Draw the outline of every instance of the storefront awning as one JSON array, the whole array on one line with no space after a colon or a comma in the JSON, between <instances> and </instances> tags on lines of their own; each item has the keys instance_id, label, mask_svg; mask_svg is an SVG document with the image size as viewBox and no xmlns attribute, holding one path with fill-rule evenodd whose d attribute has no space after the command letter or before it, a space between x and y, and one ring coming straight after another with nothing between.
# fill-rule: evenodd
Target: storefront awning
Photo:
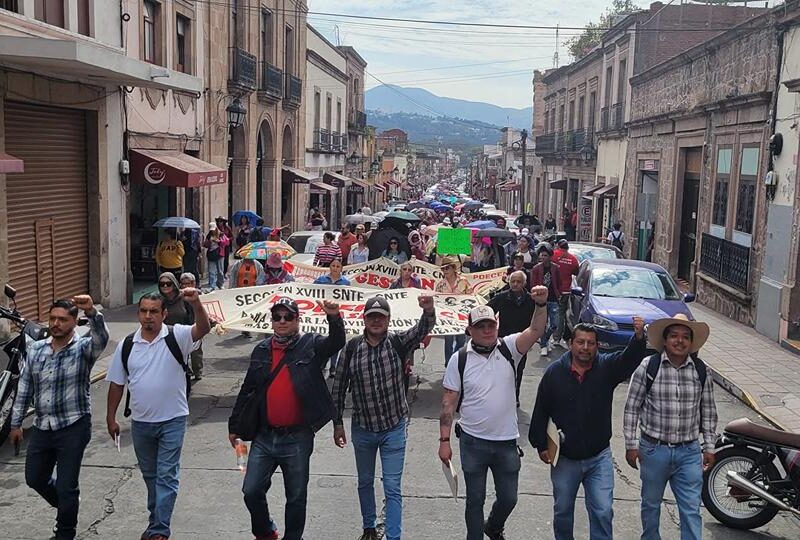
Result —
<instances>
[{"instance_id":1,"label":"storefront awning","mask_svg":"<svg viewBox=\"0 0 800 540\"><path fill-rule=\"evenodd\" d=\"M401 183L402 182L391 179L386 182L386 184L397 186L401 185Z\"/></svg>"},{"instance_id":2,"label":"storefront awning","mask_svg":"<svg viewBox=\"0 0 800 540\"><path fill-rule=\"evenodd\" d=\"M500 182L495 184L494 187L496 189L501 189L506 183L507 185L507 181L502 181Z\"/></svg>"},{"instance_id":3,"label":"storefront awning","mask_svg":"<svg viewBox=\"0 0 800 540\"><path fill-rule=\"evenodd\" d=\"M500 190L503 191L512 191L521 189L521 185L520 183L516 183L510 182L512 183L506 183L501 186Z\"/></svg>"},{"instance_id":4,"label":"storefront awning","mask_svg":"<svg viewBox=\"0 0 800 540\"><path fill-rule=\"evenodd\" d=\"M583 195L591 195L596 192L605 187L606 187L605 184L596 184L598 185L590 186L588 189L584 190Z\"/></svg>"},{"instance_id":5,"label":"storefront awning","mask_svg":"<svg viewBox=\"0 0 800 540\"><path fill-rule=\"evenodd\" d=\"M24 172L24 164L23 160L9 154L0 153L0 173L20 173Z\"/></svg>"},{"instance_id":6,"label":"storefront awning","mask_svg":"<svg viewBox=\"0 0 800 540\"><path fill-rule=\"evenodd\" d=\"M603 187L603 189L598 190L593 193L593 197L604 198L616 198L618 193L618 187L615 183L614 185L608 185Z\"/></svg>"},{"instance_id":7,"label":"storefront awning","mask_svg":"<svg viewBox=\"0 0 800 540\"><path fill-rule=\"evenodd\" d=\"M283 165L282 168L283 178L294 183L302 183L307 184L312 181L318 180L318 174L285 165Z\"/></svg>"},{"instance_id":8,"label":"storefront awning","mask_svg":"<svg viewBox=\"0 0 800 540\"><path fill-rule=\"evenodd\" d=\"M310 181L311 191L313 192L331 194L336 194L339 190L335 187L320 181Z\"/></svg>"},{"instance_id":9,"label":"storefront awning","mask_svg":"<svg viewBox=\"0 0 800 540\"><path fill-rule=\"evenodd\" d=\"M387 189L384 185L378 184L374 184L372 187L378 191L381 192L385 193Z\"/></svg>"},{"instance_id":10,"label":"storefront awning","mask_svg":"<svg viewBox=\"0 0 800 540\"><path fill-rule=\"evenodd\" d=\"M227 179L227 172L222 168L178 151L131 149L130 154L130 177L133 182L174 187L187 188L201 187L211 185L224 184Z\"/></svg>"},{"instance_id":11,"label":"storefront awning","mask_svg":"<svg viewBox=\"0 0 800 540\"><path fill-rule=\"evenodd\" d=\"M567 188L567 181L566 179L562 179L560 180L556 180L550 181L549 185L550 189L561 190L566 190Z\"/></svg>"},{"instance_id":12,"label":"storefront awning","mask_svg":"<svg viewBox=\"0 0 800 540\"><path fill-rule=\"evenodd\" d=\"M324 181L329 184L338 188L349 186L352 182L352 179L346 176L333 172L328 172L326 171L323 176Z\"/></svg>"},{"instance_id":13,"label":"storefront awning","mask_svg":"<svg viewBox=\"0 0 800 540\"><path fill-rule=\"evenodd\" d=\"M366 189L367 188L369 187L369 183L363 180L353 178L351 179L354 186L355 185L356 185Z\"/></svg>"}]
</instances>

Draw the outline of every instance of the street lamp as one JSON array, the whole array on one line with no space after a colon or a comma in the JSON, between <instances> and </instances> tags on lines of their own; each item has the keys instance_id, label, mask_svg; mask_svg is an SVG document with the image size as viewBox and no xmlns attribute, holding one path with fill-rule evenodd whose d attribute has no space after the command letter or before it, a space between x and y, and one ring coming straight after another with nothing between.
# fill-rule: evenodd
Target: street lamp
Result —
<instances>
[{"instance_id":1,"label":"street lamp","mask_svg":"<svg viewBox=\"0 0 800 540\"><path fill-rule=\"evenodd\" d=\"M229 128L234 129L238 128L243 124L247 111L242 104L239 98L236 98L226 109L228 116L228 122Z\"/></svg>"},{"instance_id":2,"label":"street lamp","mask_svg":"<svg viewBox=\"0 0 800 540\"><path fill-rule=\"evenodd\" d=\"M361 157L357 155L355 151L353 151L353 152L347 159L348 162L352 164L356 164L362 161Z\"/></svg>"},{"instance_id":3,"label":"street lamp","mask_svg":"<svg viewBox=\"0 0 800 540\"><path fill-rule=\"evenodd\" d=\"M585 144L580 150L580 154L583 161L584 165L588 165L589 162L593 160L595 156L595 152L593 147L589 144Z\"/></svg>"},{"instance_id":4,"label":"street lamp","mask_svg":"<svg viewBox=\"0 0 800 540\"><path fill-rule=\"evenodd\" d=\"M507 171L509 179L513 180L516 171L512 165Z\"/></svg>"}]
</instances>

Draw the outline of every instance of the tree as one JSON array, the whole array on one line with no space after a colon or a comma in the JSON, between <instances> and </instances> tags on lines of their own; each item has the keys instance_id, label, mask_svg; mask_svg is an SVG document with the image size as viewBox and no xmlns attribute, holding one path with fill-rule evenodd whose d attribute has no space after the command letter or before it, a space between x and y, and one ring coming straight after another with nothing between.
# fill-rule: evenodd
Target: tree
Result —
<instances>
[{"instance_id":1,"label":"tree","mask_svg":"<svg viewBox=\"0 0 800 540\"><path fill-rule=\"evenodd\" d=\"M590 22L579 36L573 37L564 42L574 60L578 60L587 54L596 46L600 43L603 33L612 26L612 23L615 16L634 12L640 9L633 0L612 0L612 3L600 17L599 23Z\"/></svg>"}]
</instances>

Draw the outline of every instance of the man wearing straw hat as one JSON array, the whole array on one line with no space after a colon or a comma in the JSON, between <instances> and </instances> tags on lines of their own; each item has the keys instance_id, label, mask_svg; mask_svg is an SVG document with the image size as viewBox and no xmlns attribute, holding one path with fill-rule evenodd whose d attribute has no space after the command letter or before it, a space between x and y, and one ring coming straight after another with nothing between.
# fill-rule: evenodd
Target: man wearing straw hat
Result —
<instances>
[{"instance_id":1,"label":"man wearing straw hat","mask_svg":"<svg viewBox=\"0 0 800 540\"><path fill-rule=\"evenodd\" d=\"M643 528L642 538L646 540L660 540L659 527L661 504L665 487L668 481L677 502L682 539L700 539L702 535L702 524L700 508L703 472L713 465L716 436L717 412L713 395L713 382L708 375L708 370L697 354L709 336L709 328L706 323L688 320L685 315L679 314L674 317L657 320L648 326L648 338L651 346L657 353L643 360L632 376L624 412L624 432L626 448L626 462L635 469L640 464L641 492L641 517ZM702 450L698 438L702 434Z\"/></svg>"}]
</instances>

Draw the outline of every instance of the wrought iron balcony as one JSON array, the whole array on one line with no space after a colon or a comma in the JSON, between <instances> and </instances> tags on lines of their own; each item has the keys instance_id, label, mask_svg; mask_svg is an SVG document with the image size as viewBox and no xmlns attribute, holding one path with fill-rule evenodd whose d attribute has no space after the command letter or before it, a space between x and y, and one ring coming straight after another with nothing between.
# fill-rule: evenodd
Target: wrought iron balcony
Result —
<instances>
[{"instance_id":1,"label":"wrought iron balcony","mask_svg":"<svg viewBox=\"0 0 800 540\"><path fill-rule=\"evenodd\" d=\"M275 66L265 61L261 61L261 82L258 94L260 100L276 102L283 97L283 71Z\"/></svg>"},{"instance_id":2,"label":"wrought iron balcony","mask_svg":"<svg viewBox=\"0 0 800 540\"><path fill-rule=\"evenodd\" d=\"M366 127L367 117L366 113L361 111L354 111L350 116L348 123L348 130L353 131L360 132L364 132Z\"/></svg>"},{"instance_id":3,"label":"wrought iron balcony","mask_svg":"<svg viewBox=\"0 0 800 540\"><path fill-rule=\"evenodd\" d=\"M228 83L229 90L234 91L252 91L256 89L258 84L257 69L258 62L256 57L252 54L243 49L236 47L230 47L230 71Z\"/></svg>"},{"instance_id":4,"label":"wrought iron balcony","mask_svg":"<svg viewBox=\"0 0 800 540\"><path fill-rule=\"evenodd\" d=\"M283 103L285 107L294 109L299 108L302 98L303 84L301 79L290 74L286 73L285 76L285 90Z\"/></svg>"},{"instance_id":5,"label":"wrought iron balcony","mask_svg":"<svg viewBox=\"0 0 800 540\"><path fill-rule=\"evenodd\" d=\"M612 105L610 113L611 119L611 129L621 130L624 126L624 115L625 103L623 102Z\"/></svg>"},{"instance_id":6,"label":"wrought iron balcony","mask_svg":"<svg viewBox=\"0 0 800 540\"><path fill-rule=\"evenodd\" d=\"M610 126L609 123L609 107L603 107L601 110L601 118L600 127L601 127L600 131L608 131Z\"/></svg>"},{"instance_id":7,"label":"wrought iron balcony","mask_svg":"<svg viewBox=\"0 0 800 540\"><path fill-rule=\"evenodd\" d=\"M556 143L556 134L546 134L548 135L537 136L535 142L535 148L536 154L540 156L554 153L556 149L555 145Z\"/></svg>"},{"instance_id":8,"label":"wrought iron balcony","mask_svg":"<svg viewBox=\"0 0 800 540\"><path fill-rule=\"evenodd\" d=\"M313 146L314 150L327 152L331 150L332 140L331 132L326 129L319 128L314 130L314 135Z\"/></svg>"},{"instance_id":9,"label":"wrought iron balcony","mask_svg":"<svg viewBox=\"0 0 800 540\"><path fill-rule=\"evenodd\" d=\"M724 284L728 285L744 292L749 292L749 279L751 250L747 247L703 232L699 269L705 274Z\"/></svg>"}]
</instances>

